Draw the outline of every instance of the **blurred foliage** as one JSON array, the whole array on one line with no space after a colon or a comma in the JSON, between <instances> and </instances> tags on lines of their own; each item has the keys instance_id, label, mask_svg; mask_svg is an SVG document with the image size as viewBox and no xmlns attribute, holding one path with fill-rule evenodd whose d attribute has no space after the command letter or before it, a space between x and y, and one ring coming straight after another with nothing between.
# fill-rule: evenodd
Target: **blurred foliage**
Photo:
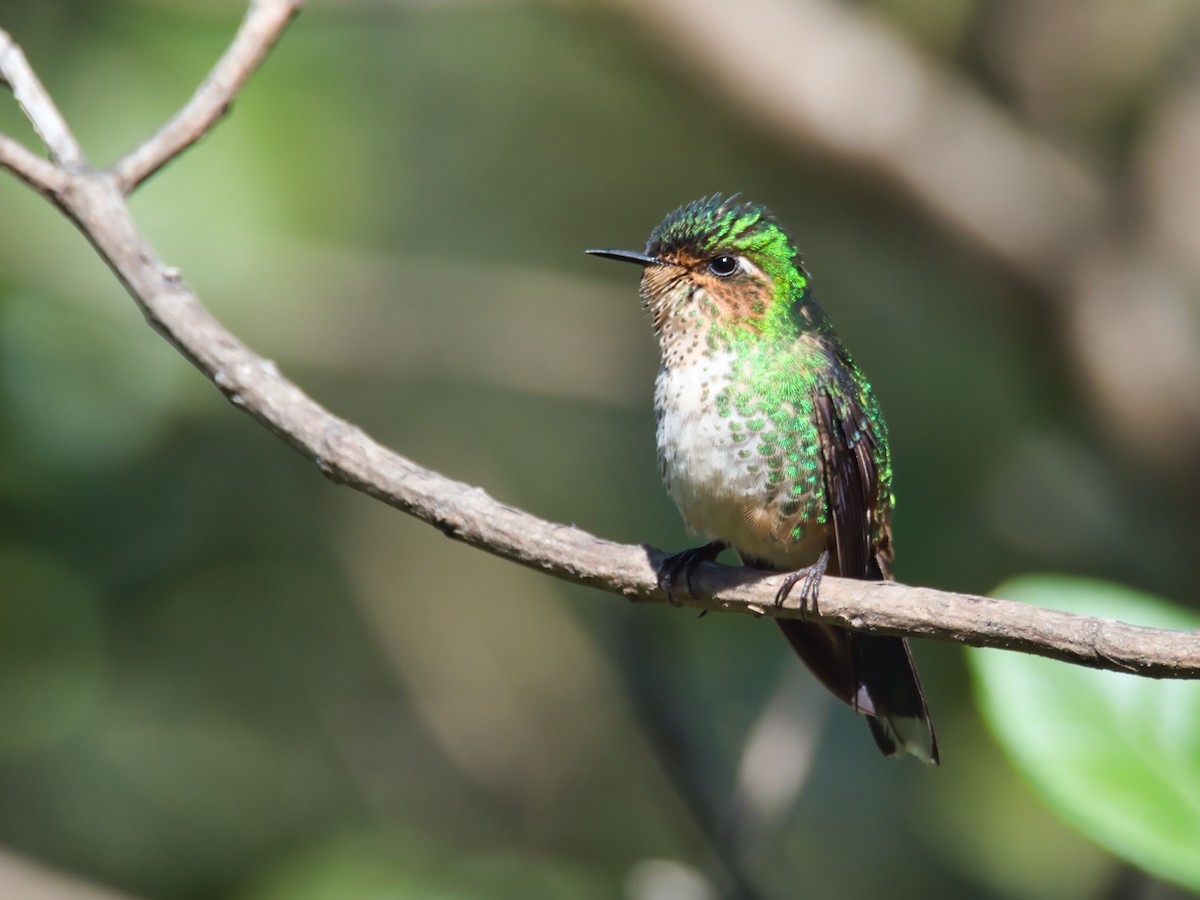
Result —
<instances>
[{"instance_id":1,"label":"blurred foliage","mask_svg":"<svg viewBox=\"0 0 1200 900\"><path fill-rule=\"evenodd\" d=\"M915 647L942 741L941 770L880 760L861 722L810 693L785 693L805 677L766 622L626 605L494 560L321 479L317 471L235 410L153 332L72 226L14 179L0 177L0 844L129 894L160 898L551 897L714 898L745 875L767 896L1079 898L1144 888L1117 860L1057 822L1010 771L971 705L958 649L923 643ZM1197 471L1138 456L1091 411L1087 385L1067 359L1071 335L1052 305L852 163L784 146L670 63L660 47L614 10L585 4L310 2L219 128L139 191L132 207L147 236L221 320L328 406L407 455L535 513L618 540L681 548L690 542L657 479L650 397L657 352L636 300L634 276L582 256L589 245L637 246L666 211L696 195L736 190L772 206L799 237L825 306L877 388L891 425L897 476L898 577L908 582L978 592L1026 569L1088 572L1194 604L1191 553L1200 538ZM243 10L241 2L0 0L0 24L20 42L97 165L109 162L177 110L225 46ZM879 0L883 20L1032 125L1102 161L1127 153L1129 129L1190 71L1164 25L1142 40L1104 44L1103 68L1066 41L1056 70L1032 27L1040 3ZM760 776L779 799L774 819L738 829L729 799L742 789L748 735L768 732L777 708L790 710L796 751ZM33 141L12 102L0 102L0 130ZM1153 17L1187 31L1183 5L1158 2ZM717 809L715 832L696 812Z\"/></svg>"},{"instance_id":2,"label":"blurred foliage","mask_svg":"<svg viewBox=\"0 0 1200 900\"><path fill-rule=\"evenodd\" d=\"M1064 670L1051 660L992 650L973 650L968 654L981 709L998 742L1040 793L1065 819L1115 853L1155 873L1200 892L1200 729L1200 694L1193 683L1162 681L1072 667ZM1162 628L1200 632L1200 616L1144 594L1104 582L1058 576L1028 576L1002 584L996 592L999 596L1050 608Z\"/></svg>"}]
</instances>

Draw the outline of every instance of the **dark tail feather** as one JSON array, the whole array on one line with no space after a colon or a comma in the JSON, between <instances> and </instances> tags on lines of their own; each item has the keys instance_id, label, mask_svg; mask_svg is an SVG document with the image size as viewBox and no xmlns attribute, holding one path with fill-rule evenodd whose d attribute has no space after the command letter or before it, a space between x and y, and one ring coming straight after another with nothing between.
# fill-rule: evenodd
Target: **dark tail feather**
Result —
<instances>
[{"instance_id":1,"label":"dark tail feather","mask_svg":"<svg viewBox=\"0 0 1200 900\"><path fill-rule=\"evenodd\" d=\"M900 637L862 634L826 625L792 620L776 620L796 652L819 680L837 697L865 716L876 743L886 756L907 752L930 764L938 764L937 742L920 684L906 640Z\"/></svg>"}]
</instances>

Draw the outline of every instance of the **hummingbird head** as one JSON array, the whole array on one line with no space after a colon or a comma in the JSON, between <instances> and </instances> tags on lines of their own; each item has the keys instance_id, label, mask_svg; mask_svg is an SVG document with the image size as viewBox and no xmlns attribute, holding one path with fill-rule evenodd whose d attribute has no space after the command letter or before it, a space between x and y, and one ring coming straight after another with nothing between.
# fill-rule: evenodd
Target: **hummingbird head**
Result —
<instances>
[{"instance_id":1,"label":"hummingbird head","mask_svg":"<svg viewBox=\"0 0 1200 900\"><path fill-rule=\"evenodd\" d=\"M663 346L692 334L698 326L711 334L713 326L726 334L737 331L789 334L822 326L823 317L808 297L807 278L794 243L767 208L740 200L737 193L726 199L718 194L693 201L673 211L652 231L644 252L613 250L588 250L592 254L644 266L640 294Z\"/></svg>"}]
</instances>

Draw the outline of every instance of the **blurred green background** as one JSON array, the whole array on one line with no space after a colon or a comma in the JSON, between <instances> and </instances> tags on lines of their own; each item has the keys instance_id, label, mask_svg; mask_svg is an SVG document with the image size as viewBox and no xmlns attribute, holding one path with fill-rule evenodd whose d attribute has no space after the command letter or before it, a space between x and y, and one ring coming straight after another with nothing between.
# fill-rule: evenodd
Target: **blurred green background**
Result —
<instances>
[{"instance_id":1,"label":"blurred green background","mask_svg":"<svg viewBox=\"0 0 1200 900\"><path fill-rule=\"evenodd\" d=\"M675 548L691 544L658 481L650 403L657 351L636 299L636 274L583 256L585 246L638 247L666 211L703 193L737 191L771 206L798 237L824 305L876 387L891 426L897 476L897 577L909 583L982 593L1016 572L1050 570L1112 578L1193 606L1200 489L1200 299L1200 65L1196 6L1185 2L982 0L715 3L311 2L217 129L133 197L141 228L220 320L327 406L411 458L532 512L615 540ZM973 708L959 649L923 641L914 646L943 747L942 769L880 759L863 725L812 685L772 626L746 618L637 607L500 562L340 487L233 408L153 331L83 239L44 201L9 176L0 177L0 846L2 895L173 898L609 898L692 900L721 897L1168 897L1174 891L1107 855L1048 814L1002 758ZM1007 256L890 168L893 154L859 154L817 138L789 96L734 86L779 61L746 51L730 66L712 50L775 7L817 16L794 39L794 70L819 78L822 15L885 41L858 47L867 73L890 47L1085 180L1102 201L1047 260ZM245 8L233 0L0 0L0 24L21 44L97 166L111 163L179 108L227 44ZM998 158L963 157L967 188L946 181L951 199L1007 176ZM34 895L26 860L78 879ZM35 144L30 130L5 94L0 129ZM872 118L832 104L848 134ZM1045 199L1031 183L1016 206Z\"/></svg>"}]
</instances>

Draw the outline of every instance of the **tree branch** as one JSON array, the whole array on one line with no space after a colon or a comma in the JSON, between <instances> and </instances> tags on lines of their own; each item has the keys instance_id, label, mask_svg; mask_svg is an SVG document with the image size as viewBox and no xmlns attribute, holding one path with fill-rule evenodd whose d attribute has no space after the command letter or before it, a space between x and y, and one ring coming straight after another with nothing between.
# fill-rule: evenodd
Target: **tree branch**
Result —
<instances>
[{"instance_id":1,"label":"tree branch","mask_svg":"<svg viewBox=\"0 0 1200 900\"><path fill-rule=\"evenodd\" d=\"M30 66L19 46L14 43L6 32L0 30L0 79L10 87L17 102L48 150L53 161L64 169L76 169L87 165L81 149L61 114Z\"/></svg>"},{"instance_id":2,"label":"tree branch","mask_svg":"<svg viewBox=\"0 0 1200 900\"><path fill-rule=\"evenodd\" d=\"M0 134L0 166L12 172L36 190L45 195L52 196L58 193L67 184L67 179L62 169L34 154L17 141L7 135Z\"/></svg>"},{"instance_id":3,"label":"tree branch","mask_svg":"<svg viewBox=\"0 0 1200 900\"><path fill-rule=\"evenodd\" d=\"M155 172L202 137L228 109L237 93L269 51L293 16L299 11L304 0L252 0L244 20L231 45L187 104L155 134L119 160L112 168L123 193L128 194Z\"/></svg>"},{"instance_id":4,"label":"tree branch","mask_svg":"<svg viewBox=\"0 0 1200 900\"><path fill-rule=\"evenodd\" d=\"M0 850L0 896L22 900L134 900L133 896L79 880L79 878L55 871L7 850Z\"/></svg>"},{"instance_id":5,"label":"tree branch","mask_svg":"<svg viewBox=\"0 0 1200 900\"><path fill-rule=\"evenodd\" d=\"M330 413L218 323L174 269L163 264L134 224L124 196L135 184L186 148L213 125L299 5L295 0L256 0L230 49L192 103L164 129L107 173L72 168L60 159L56 178L62 188L44 192L72 219L119 278L150 323L235 404L298 450L329 477L427 522L454 539L562 579L622 595L634 601L667 602L654 575L664 555L652 548L611 543L573 527L549 522L495 500L481 489L449 479L380 445L360 429ZM830 577L822 582L820 609L807 612L810 619L867 631L912 635L977 646L1017 650L1091 667L1165 678L1200 678L1200 635L1142 627L1033 607L1013 602L888 583L871 583ZM782 576L707 563L697 570L694 580L699 596L682 603L693 608L796 618L805 614L792 606L777 609L772 602ZM25 62L19 52L0 53L0 73L11 83ZM0 164L32 182L1 150Z\"/></svg>"}]
</instances>

